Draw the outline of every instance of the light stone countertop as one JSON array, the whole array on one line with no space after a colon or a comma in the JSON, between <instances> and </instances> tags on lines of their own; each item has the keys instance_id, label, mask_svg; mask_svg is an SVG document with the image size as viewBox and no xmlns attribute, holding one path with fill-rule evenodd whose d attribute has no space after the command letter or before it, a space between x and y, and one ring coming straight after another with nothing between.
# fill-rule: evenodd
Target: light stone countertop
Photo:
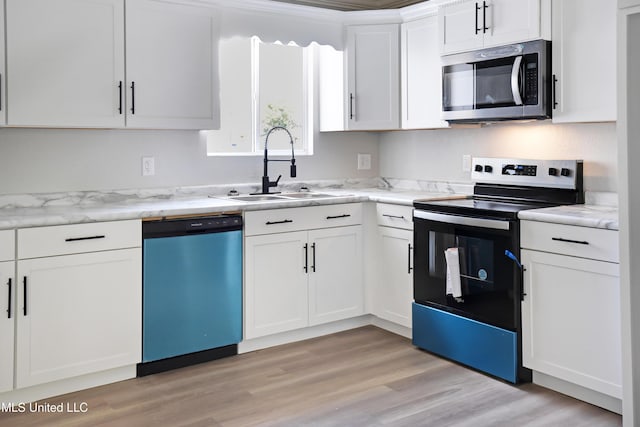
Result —
<instances>
[{"instance_id":1,"label":"light stone countertop","mask_svg":"<svg viewBox=\"0 0 640 427\"><path fill-rule=\"evenodd\" d=\"M518 215L521 220L528 220L561 224L614 230L618 230L618 209L614 206L586 205L570 205L566 206L561 206L521 211Z\"/></svg>"},{"instance_id":2,"label":"light stone countertop","mask_svg":"<svg viewBox=\"0 0 640 427\"><path fill-rule=\"evenodd\" d=\"M372 201L411 206L414 199L421 198L435 199L453 197L459 198L466 196L440 192L429 192L368 188L359 188L355 189L343 188L338 190L328 189L318 189L313 191L332 195L331 197L312 199L293 199L245 202L230 199L223 195L210 196L205 194L194 194L190 196L174 197L151 197L141 198L131 197L120 200L112 200L86 201L75 203L67 201L63 203L43 203L39 206L30 206L10 205L0 209L0 229L7 229L119 220L162 217L256 210L274 209Z\"/></svg>"}]
</instances>

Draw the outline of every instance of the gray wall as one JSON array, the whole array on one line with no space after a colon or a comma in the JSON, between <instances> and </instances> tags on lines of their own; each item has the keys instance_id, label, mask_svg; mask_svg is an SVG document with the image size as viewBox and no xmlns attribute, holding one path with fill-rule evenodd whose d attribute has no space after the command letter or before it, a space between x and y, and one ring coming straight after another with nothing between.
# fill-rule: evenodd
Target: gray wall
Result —
<instances>
[{"instance_id":1,"label":"gray wall","mask_svg":"<svg viewBox=\"0 0 640 427\"><path fill-rule=\"evenodd\" d=\"M207 157L205 139L196 131L99 130L71 129L6 129L0 129L0 194L15 194L43 192L145 188L260 182L262 174L262 157ZM298 181L307 180L375 177L379 175L377 157L379 136L374 133L327 133L318 136L315 145L315 154L311 157L298 157ZM141 176L141 156L155 156L156 176ZM372 169L367 171L357 171L357 153L369 153L373 154ZM288 179L289 167L283 163L270 163L269 168L272 179L282 174L284 180Z\"/></svg>"},{"instance_id":2,"label":"gray wall","mask_svg":"<svg viewBox=\"0 0 640 427\"><path fill-rule=\"evenodd\" d=\"M479 127L423 131L393 132L381 134L380 147L380 173L382 177L409 179L438 180L446 180L456 182L468 182L471 174L462 171L462 156L468 154L473 156L557 159L583 159L585 163L585 189L593 191L617 191L617 147L615 123L573 124L553 124L546 122L534 123L496 124Z\"/></svg>"}]
</instances>

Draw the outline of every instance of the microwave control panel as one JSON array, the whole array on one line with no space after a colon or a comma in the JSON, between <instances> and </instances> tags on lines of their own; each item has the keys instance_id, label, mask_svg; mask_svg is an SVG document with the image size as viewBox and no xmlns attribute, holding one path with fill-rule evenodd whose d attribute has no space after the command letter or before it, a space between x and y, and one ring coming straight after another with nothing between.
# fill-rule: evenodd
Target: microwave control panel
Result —
<instances>
[{"instance_id":1,"label":"microwave control panel","mask_svg":"<svg viewBox=\"0 0 640 427\"><path fill-rule=\"evenodd\" d=\"M510 185L519 185L571 189L575 189L578 182L582 180L583 160L531 160L500 158L473 157L472 161L471 180L477 183L484 183Z\"/></svg>"}]
</instances>

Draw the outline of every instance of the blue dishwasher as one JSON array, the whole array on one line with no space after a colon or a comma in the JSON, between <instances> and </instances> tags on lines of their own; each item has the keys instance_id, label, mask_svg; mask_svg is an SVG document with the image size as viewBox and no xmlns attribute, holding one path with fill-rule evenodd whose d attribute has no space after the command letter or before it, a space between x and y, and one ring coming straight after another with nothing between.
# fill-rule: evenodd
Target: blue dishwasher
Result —
<instances>
[{"instance_id":1,"label":"blue dishwasher","mask_svg":"<svg viewBox=\"0 0 640 427\"><path fill-rule=\"evenodd\" d=\"M201 218L151 221L143 222L143 360L137 367L137 375L142 376L232 355L237 354L237 344L242 340L242 217L238 215L224 215Z\"/></svg>"}]
</instances>

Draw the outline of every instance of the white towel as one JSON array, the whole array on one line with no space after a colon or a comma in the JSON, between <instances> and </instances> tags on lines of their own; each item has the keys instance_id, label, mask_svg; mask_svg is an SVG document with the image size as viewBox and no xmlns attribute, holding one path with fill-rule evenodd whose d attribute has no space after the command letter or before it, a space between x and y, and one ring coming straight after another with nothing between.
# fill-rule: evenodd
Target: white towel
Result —
<instances>
[{"instance_id":1,"label":"white towel","mask_svg":"<svg viewBox=\"0 0 640 427\"><path fill-rule=\"evenodd\" d=\"M459 259L459 252L457 247L445 249L445 258L447 266L446 281L446 293L451 295L455 298L461 298L462 296Z\"/></svg>"}]
</instances>

